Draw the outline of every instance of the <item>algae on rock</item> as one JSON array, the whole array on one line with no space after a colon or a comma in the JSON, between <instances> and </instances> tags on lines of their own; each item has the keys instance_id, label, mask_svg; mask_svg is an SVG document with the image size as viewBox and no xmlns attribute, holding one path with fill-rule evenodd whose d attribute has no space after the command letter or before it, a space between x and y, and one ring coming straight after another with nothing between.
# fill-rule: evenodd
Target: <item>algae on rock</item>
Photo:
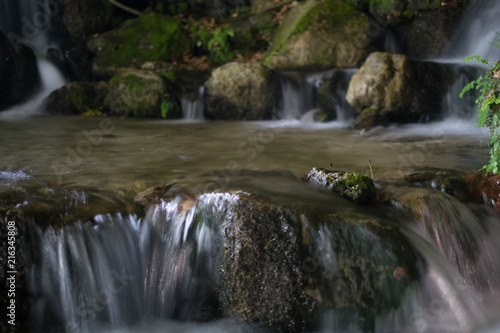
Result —
<instances>
[{"instance_id":1,"label":"algae on rock","mask_svg":"<svg viewBox=\"0 0 500 333\"><path fill-rule=\"evenodd\" d=\"M315 183L326 187L332 191L337 193L342 197L350 200L358 204L366 204L371 202L376 196L376 192L373 181L370 177L357 173L350 173L342 171L333 171L320 168L313 168L308 174L307 179Z\"/></svg>"},{"instance_id":2,"label":"algae on rock","mask_svg":"<svg viewBox=\"0 0 500 333\"><path fill-rule=\"evenodd\" d=\"M169 17L158 14L145 14L138 18L126 21L120 28L104 33L88 41L87 44L91 52L95 54L93 66L94 73L106 76L115 69L121 67L139 67L144 63L148 61L170 61L180 56L190 48L190 41L187 33L183 27L179 18Z\"/></svg>"},{"instance_id":3,"label":"algae on rock","mask_svg":"<svg viewBox=\"0 0 500 333\"><path fill-rule=\"evenodd\" d=\"M214 70L205 85L207 90L206 105L206 116L211 119L236 120L254 120L269 119L274 113L279 97L277 90L277 85L278 81L273 73L258 63L241 63L233 62L222 66Z\"/></svg>"},{"instance_id":4,"label":"algae on rock","mask_svg":"<svg viewBox=\"0 0 500 333\"><path fill-rule=\"evenodd\" d=\"M154 72L146 70L129 68L120 72L111 79L110 84L110 90L104 104L110 109L112 113L122 115L131 115L135 117L148 117L159 118L161 115L161 107L163 102L170 102L173 106L172 112L168 116L173 118L182 116L178 104L169 93L165 82L163 78Z\"/></svg>"},{"instance_id":5,"label":"algae on rock","mask_svg":"<svg viewBox=\"0 0 500 333\"><path fill-rule=\"evenodd\" d=\"M373 49L374 39L368 36L365 30L368 26L370 21L366 15L358 11L353 7L339 0L325 0L321 1L309 0L291 9L274 37L272 46L262 61L264 65L274 69L285 70L296 70L300 69L315 70L327 69L335 67L342 68L358 67Z\"/></svg>"}]
</instances>

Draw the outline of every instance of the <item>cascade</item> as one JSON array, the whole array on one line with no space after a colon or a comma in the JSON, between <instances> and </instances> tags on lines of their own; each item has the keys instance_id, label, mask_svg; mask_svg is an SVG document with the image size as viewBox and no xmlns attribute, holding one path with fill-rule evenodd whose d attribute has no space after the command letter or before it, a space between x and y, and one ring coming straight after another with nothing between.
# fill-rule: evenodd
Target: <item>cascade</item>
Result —
<instances>
[{"instance_id":1,"label":"cascade","mask_svg":"<svg viewBox=\"0 0 500 333\"><path fill-rule=\"evenodd\" d=\"M93 224L79 222L58 230L40 228L33 225L30 249L33 262L28 275L32 304L32 315L35 332L108 332L109 328L136 327L157 321L159 326L144 328L144 332L156 332L174 325L167 320L199 320L198 316L213 303L218 285L217 281L225 246L221 226L237 216L233 207L240 201L237 194L209 193L192 200L179 196L151 208L142 219L121 215L97 215ZM428 216L424 227L415 221L397 222L361 214L357 220L335 217L315 221L301 216L302 234L309 234L312 255L303 268L316 290L316 297L326 303L341 304L345 296L342 291L360 287L360 292L384 298L386 303L360 305L361 313L347 309L325 311L322 316L323 332L331 332L332 328L352 332L391 332L395 331L416 332L449 330L460 332L469 332L484 325L497 315L487 310L486 297L495 298L499 291L499 261L494 257L498 250L498 236L487 237L486 230L495 236L500 232L494 216L486 210L473 211L449 196L437 195L428 201ZM378 227L393 231L396 224L418 254L416 271L410 267L386 270L382 267L393 267L395 256L412 256L404 252L394 252L397 233L390 237L381 237ZM218 323L219 327L241 328L242 323ZM469 258L464 251L475 249L475 260L463 261ZM362 271L355 270L360 261L367 260ZM378 314L373 322L366 321L372 311ZM202 325L188 331L203 332ZM420 276L416 282L409 280L409 276ZM281 220L291 219L284 211ZM395 276L400 282L389 283ZM352 285L339 289L344 282ZM477 284L477 276L484 282Z\"/></svg>"},{"instance_id":2,"label":"cascade","mask_svg":"<svg viewBox=\"0 0 500 333\"><path fill-rule=\"evenodd\" d=\"M459 61L468 56L477 54L485 58L489 58L492 62L496 62L500 57L500 49L490 44L500 42L498 34L499 31L498 18L500 14L500 2L495 0L482 0L472 2L466 16L464 15L455 31L454 36L448 48L449 51L444 54L444 58L453 59Z\"/></svg>"},{"instance_id":3,"label":"cascade","mask_svg":"<svg viewBox=\"0 0 500 333\"><path fill-rule=\"evenodd\" d=\"M33 49L37 58L37 63L41 81L41 86L39 90L31 99L24 103L12 107L8 110L0 113L0 117L5 118L13 118L37 113L41 103L52 91L61 87L66 83L66 79L56 66L47 60L47 52L50 48L57 49L58 47L49 36L51 28L51 19L61 7L55 2L52 3L48 2L32 0L28 1L15 1L4 0L0 2L0 30L12 40L25 45Z\"/></svg>"},{"instance_id":4,"label":"cascade","mask_svg":"<svg viewBox=\"0 0 500 333\"><path fill-rule=\"evenodd\" d=\"M185 97L181 98L181 104L183 116L183 119L188 120L200 120L204 119L204 87L200 86L198 90L197 94L194 99Z\"/></svg>"},{"instance_id":5,"label":"cascade","mask_svg":"<svg viewBox=\"0 0 500 333\"><path fill-rule=\"evenodd\" d=\"M314 99L314 84L300 73L282 73L281 79L281 83L283 99L283 106L279 114L279 118L284 119L290 119L297 118L311 109L313 109L315 104Z\"/></svg>"}]
</instances>

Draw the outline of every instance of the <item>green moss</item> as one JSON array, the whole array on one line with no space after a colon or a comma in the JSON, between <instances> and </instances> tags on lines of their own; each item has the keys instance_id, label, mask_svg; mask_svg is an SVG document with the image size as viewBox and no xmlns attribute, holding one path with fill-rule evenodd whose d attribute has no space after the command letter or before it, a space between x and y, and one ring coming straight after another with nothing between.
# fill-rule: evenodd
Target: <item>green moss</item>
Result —
<instances>
[{"instance_id":1,"label":"green moss","mask_svg":"<svg viewBox=\"0 0 500 333\"><path fill-rule=\"evenodd\" d=\"M356 173L348 173L345 182L346 186L355 187L357 186L364 190L368 190L372 191L374 188L373 180L369 177L362 174Z\"/></svg>"},{"instance_id":2,"label":"green moss","mask_svg":"<svg viewBox=\"0 0 500 333\"><path fill-rule=\"evenodd\" d=\"M70 103L76 110L80 111L84 110L87 104L86 101L87 99L82 90L76 89L74 89L70 91Z\"/></svg>"},{"instance_id":3,"label":"green moss","mask_svg":"<svg viewBox=\"0 0 500 333\"><path fill-rule=\"evenodd\" d=\"M340 0L323 0L319 2L313 0L309 0L300 5L293 8L287 15L285 20L276 33L273 40L272 47L266 54L263 60L264 65L268 66L273 56L283 54L287 49L287 44L292 37L299 35L308 30L314 35L323 35L326 28L330 36L334 34L340 43L349 43L353 40L346 40L346 36L350 35L352 29L358 29L359 26L365 26L369 22L367 17L366 17L351 5ZM325 55L319 53L315 55L318 62L324 61Z\"/></svg>"},{"instance_id":4,"label":"green moss","mask_svg":"<svg viewBox=\"0 0 500 333\"><path fill-rule=\"evenodd\" d=\"M140 66L147 61L170 61L181 55L190 48L190 43L186 33L181 24L181 20L178 18L169 17L158 14L147 14L138 18L125 22L121 28L103 34L89 42L89 47L96 55L94 66L98 68L115 66L116 67L128 67L132 65Z\"/></svg>"}]
</instances>

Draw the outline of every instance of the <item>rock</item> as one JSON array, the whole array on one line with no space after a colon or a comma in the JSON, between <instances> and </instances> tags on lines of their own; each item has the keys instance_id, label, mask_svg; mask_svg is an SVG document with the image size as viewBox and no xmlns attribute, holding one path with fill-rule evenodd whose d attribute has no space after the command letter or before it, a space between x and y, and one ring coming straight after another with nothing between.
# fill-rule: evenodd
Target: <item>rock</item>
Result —
<instances>
[{"instance_id":1,"label":"rock","mask_svg":"<svg viewBox=\"0 0 500 333\"><path fill-rule=\"evenodd\" d=\"M367 59L359 71L352 78L346 96L347 101L360 112L368 108L375 110L389 121L396 122L414 122L425 118L439 111L440 88L439 68L435 64L413 61L404 55L379 52L374 52Z\"/></svg>"},{"instance_id":2,"label":"rock","mask_svg":"<svg viewBox=\"0 0 500 333\"><path fill-rule=\"evenodd\" d=\"M452 8L450 9L444 9L427 12L413 20L405 31L400 34L400 38L403 42L403 48L408 56L412 58L431 58L440 57L446 51L446 47L450 45L450 41L454 35L455 28L464 11L460 8Z\"/></svg>"},{"instance_id":3,"label":"rock","mask_svg":"<svg viewBox=\"0 0 500 333\"><path fill-rule=\"evenodd\" d=\"M412 245L406 238L400 228L392 224L371 218L364 219L360 218L355 219L336 214L328 214L319 225L307 228L302 235L315 240L310 242L309 249L313 255L303 260L302 267L307 273L309 284L306 283L306 290L322 297L314 299L319 303L318 307L323 310L334 308L346 316L352 315L359 320L358 324L363 332L375 332L375 319L382 313L387 313L399 307L406 297L407 288L420 279L419 265L422 265Z\"/></svg>"},{"instance_id":4,"label":"rock","mask_svg":"<svg viewBox=\"0 0 500 333\"><path fill-rule=\"evenodd\" d=\"M90 51L95 54L93 65L93 70L95 74L105 76L116 73L116 68L125 67L134 67L139 68L144 63L148 61L170 61L180 56L190 48L190 41L187 33L182 26L180 19L151 13L152 14L145 14L138 18L126 21L120 28L104 33L88 41L87 45Z\"/></svg>"},{"instance_id":5,"label":"rock","mask_svg":"<svg viewBox=\"0 0 500 333\"><path fill-rule=\"evenodd\" d=\"M0 31L0 80L3 84L0 90L0 110L12 104L20 102L34 92L39 85L40 79L35 56L32 50L27 47L12 41Z\"/></svg>"},{"instance_id":6,"label":"rock","mask_svg":"<svg viewBox=\"0 0 500 333\"><path fill-rule=\"evenodd\" d=\"M361 129L365 130L370 129L381 126L387 126L388 122L387 118L376 110L372 108L366 108L361 113L355 120L351 127L355 129Z\"/></svg>"},{"instance_id":7,"label":"rock","mask_svg":"<svg viewBox=\"0 0 500 333\"><path fill-rule=\"evenodd\" d=\"M429 171L420 172L404 176L404 179L416 186L428 187L436 189L453 196L461 201L470 201L471 198L468 181L459 174L451 170L427 170Z\"/></svg>"},{"instance_id":8,"label":"rock","mask_svg":"<svg viewBox=\"0 0 500 333\"><path fill-rule=\"evenodd\" d=\"M81 39L86 39L94 34L103 32L111 28L113 17L113 7L110 2L102 0L71 0L63 7L64 11L62 19L64 24L72 38Z\"/></svg>"},{"instance_id":9,"label":"rock","mask_svg":"<svg viewBox=\"0 0 500 333\"><path fill-rule=\"evenodd\" d=\"M178 118L182 117L182 113L178 101L175 100L175 96L170 94L167 88L167 84L163 78L154 72L146 70L129 68L121 71L110 80L110 88L109 93L105 101L105 105L110 109L112 113L122 115L128 115L136 117L165 118Z\"/></svg>"},{"instance_id":10,"label":"rock","mask_svg":"<svg viewBox=\"0 0 500 333\"><path fill-rule=\"evenodd\" d=\"M291 9L274 37L272 46L263 59L264 65L277 70L321 70L333 68L344 68L359 67L364 60L373 49L374 39L368 36L365 30L368 26L370 21L368 17L351 6L339 0L323 1L309 0Z\"/></svg>"},{"instance_id":11,"label":"rock","mask_svg":"<svg viewBox=\"0 0 500 333\"><path fill-rule=\"evenodd\" d=\"M205 84L206 92L206 109L205 114L207 118L212 119L237 120L252 120L267 119L271 118L274 114L280 97L278 87L278 82L276 76L270 71L258 63L242 63L232 62L215 69L208 80Z\"/></svg>"},{"instance_id":12,"label":"rock","mask_svg":"<svg viewBox=\"0 0 500 333\"><path fill-rule=\"evenodd\" d=\"M224 236L225 252L218 279L220 300L224 314L248 322L270 327L281 332L302 332L312 327L317 315L313 300L302 291L303 273L301 267L301 229L297 215L286 209L271 204L256 196L239 195L239 200L233 205L231 219L223 223L222 230Z\"/></svg>"},{"instance_id":13,"label":"rock","mask_svg":"<svg viewBox=\"0 0 500 333\"><path fill-rule=\"evenodd\" d=\"M443 254L448 260L461 274L469 284L477 288L483 288L487 283L484 278L486 273L490 268L488 261L477 265L480 254L480 246L479 242L485 235L476 224L470 222L478 219L464 203L445 193L432 189L420 188L406 191L403 195L397 197L393 204L396 208L405 212L410 212L423 227L424 231L434 244L435 248Z\"/></svg>"},{"instance_id":14,"label":"rock","mask_svg":"<svg viewBox=\"0 0 500 333\"><path fill-rule=\"evenodd\" d=\"M92 68L92 54L88 50L86 46L86 41L81 39L73 39L68 43L67 43L62 46L62 53L61 66L68 75L71 81L93 81Z\"/></svg>"},{"instance_id":15,"label":"rock","mask_svg":"<svg viewBox=\"0 0 500 333\"><path fill-rule=\"evenodd\" d=\"M93 110L101 110L109 90L109 85L105 82L72 82L52 92L44 101L42 107L45 112L53 114L68 115L78 115Z\"/></svg>"},{"instance_id":16,"label":"rock","mask_svg":"<svg viewBox=\"0 0 500 333\"><path fill-rule=\"evenodd\" d=\"M475 202L482 202L491 206L497 211L500 211L500 175L494 175L490 173L479 172L471 177L470 182L470 190L472 197Z\"/></svg>"},{"instance_id":17,"label":"rock","mask_svg":"<svg viewBox=\"0 0 500 333\"><path fill-rule=\"evenodd\" d=\"M342 121L347 119L349 113L355 114L356 111L349 105L345 99L345 94L348 88L351 76L344 71L336 70L322 77L321 83L316 91L316 100L318 107L327 114L325 121L335 120L336 119ZM346 117L343 120L342 117Z\"/></svg>"},{"instance_id":18,"label":"rock","mask_svg":"<svg viewBox=\"0 0 500 333\"><path fill-rule=\"evenodd\" d=\"M373 181L370 177L356 173L350 173L342 171L334 171L321 168L313 168L308 174L307 179L312 182L326 187L332 191L338 194L342 197L350 200L358 204L367 204L374 200L376 196L376 192Z\"/></svg>"},{"instance_id":19,"label":"rock","mask_svg":"<svg viewBox=\"0 0 500 333\"><path fill-rule=\"evenodd\" d=\"M381 15L389 16L395 13L402 13L406 9L408 0L370 0L369 10L373 17L377 17Z\"/></svg>"},{"instance_id":20,"label":"rock","mask_svg":"<svg viewBox=\"0 0 500 333\"><path fill-rule=\"evenodd\" d=\"M409 10L431 10L438 9L444 2L441 0L407 0L407 5L406 9Z\"/></svg>"}]
</instances>

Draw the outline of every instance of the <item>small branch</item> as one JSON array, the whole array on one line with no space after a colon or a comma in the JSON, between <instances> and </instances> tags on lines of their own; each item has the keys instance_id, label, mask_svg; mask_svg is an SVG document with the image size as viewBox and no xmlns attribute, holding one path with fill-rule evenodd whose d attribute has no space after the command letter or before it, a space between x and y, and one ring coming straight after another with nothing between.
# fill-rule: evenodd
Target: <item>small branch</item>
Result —
<instances>
[{"instance_id":1,"label":"small branch","mask_svg":"<svg viewBox=\"0 0 500 333\"><path fill-rule=\"evenodd\" d=\"M374 180L373 170L372 169L371 160L368 160L370 171L372 180Z\"/></svg>"},{"instance_id":2,"label":"small branch","mask_svg":"<svg viewBox=\"0 0 500 333\"><path fill-rule=\"evenodd\" d=\"M142 12L136 10L127 6L122 4L115 0L108 0L110 3L119 8L127 12L138 16L142 15Z\"/></svg>"}]
</instances>

